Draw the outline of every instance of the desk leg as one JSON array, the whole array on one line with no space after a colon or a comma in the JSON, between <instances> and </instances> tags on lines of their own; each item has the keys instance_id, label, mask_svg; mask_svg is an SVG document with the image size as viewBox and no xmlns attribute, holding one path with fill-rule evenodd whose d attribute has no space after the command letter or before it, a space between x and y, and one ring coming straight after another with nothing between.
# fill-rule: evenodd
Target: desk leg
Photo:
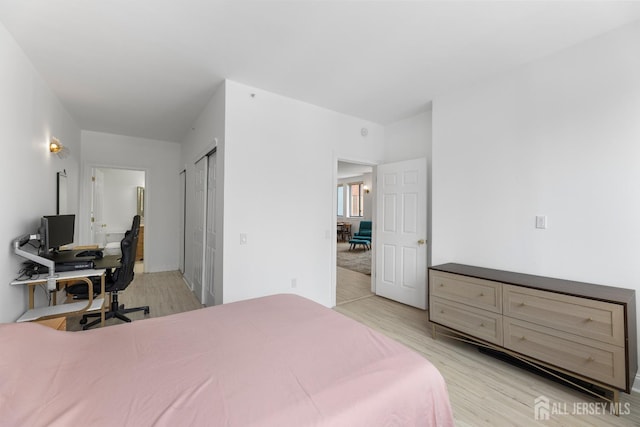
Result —
<instances>
[{"instance_id":1,"label":"desk leg","mask_svg":"<svg viewBox=\"0 0 640 427\"><path fill-rule=\"evenodd\" d=\"M105 292L105 275L104 273L101 277L101 293L104 299L103 302L101 309L101 327L105 327L105 306L107 298L106 299Z\"/></svg>"}]
</instances>

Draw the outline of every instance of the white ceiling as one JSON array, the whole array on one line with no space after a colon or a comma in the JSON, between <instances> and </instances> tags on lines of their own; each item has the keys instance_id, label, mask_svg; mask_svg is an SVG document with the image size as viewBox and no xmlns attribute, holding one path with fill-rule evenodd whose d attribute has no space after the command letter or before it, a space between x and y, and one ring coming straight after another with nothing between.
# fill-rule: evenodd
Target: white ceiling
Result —
<instances>
[{"instance_id":1,"label":"white ceiling","mask_svg":"<svg viewBox=\"0 0 640 427\"><path fill-rule=\"evenodd\" d=\"M0 19L82 129L180 142L216 88L226 78L385 125L425 109L437 94L549 54L640 18L640 2L532 1L428 1L422 2L314 1L100 0L0 0Z\"/></svg>"}]
</instances>

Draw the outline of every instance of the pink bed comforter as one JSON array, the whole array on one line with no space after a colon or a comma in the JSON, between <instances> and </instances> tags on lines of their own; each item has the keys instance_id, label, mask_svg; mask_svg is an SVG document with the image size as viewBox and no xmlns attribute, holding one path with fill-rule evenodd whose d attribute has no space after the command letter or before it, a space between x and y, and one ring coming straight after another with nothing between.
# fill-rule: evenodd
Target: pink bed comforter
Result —
<instances>
[{"instance_id":1,"label":"pink bed comforter","mask_svg":"<svg viewBox=\"0 0 640 427\"><path fill-rule=\"evenodd\" d=\"M446 386L437 369L421 356L390 339L334 311L295 295L277 295L83 332L61 332L34 323L0 324L0 425L5 426L267 426L440 426L453 425Z\"/></svg>"}]
</instances>

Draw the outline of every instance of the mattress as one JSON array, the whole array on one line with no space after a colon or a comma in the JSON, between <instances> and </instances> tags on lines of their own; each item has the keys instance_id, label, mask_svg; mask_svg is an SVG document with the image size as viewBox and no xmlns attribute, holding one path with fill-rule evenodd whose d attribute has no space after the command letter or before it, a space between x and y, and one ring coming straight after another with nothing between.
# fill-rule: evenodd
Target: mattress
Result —
<instances>
[{"instance_id":1,"label":"mattress","mask_svg":"<svg viewBox=\"0 0 640 427\"><path fill-rule=\"evenodd\" d=\"M295 295L276 295L82 332L65 332L30 323L0 324L0 424L4 426L316 426L453 426L446 384L437 369L423 357L377 332L334 311Z\"/></svg>"}]
</instances>

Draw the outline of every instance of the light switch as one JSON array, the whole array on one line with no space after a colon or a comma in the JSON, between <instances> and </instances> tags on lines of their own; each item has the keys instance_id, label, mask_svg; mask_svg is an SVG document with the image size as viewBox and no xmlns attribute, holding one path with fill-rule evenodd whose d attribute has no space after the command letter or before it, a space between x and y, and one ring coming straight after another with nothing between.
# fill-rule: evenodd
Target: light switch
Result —
<instances>
[{"instance_id":1,"label":"light switch","mask_svg":"<svg viewBox=\"0 0 640 427\"><path fill-rule=\"evenodd\" d=\"M241 233L240 236L240 244L242 245L246 245L248 240L247 235L246 233Z\"/></svg>"},{"instance_id":2,"label":"light switch","mask_svg":"<svg viewBox=\"0 0 640 427\"><path fill-rule=\"evenodd\" d=\"M536 228L541 229L546 229L547 227L547 216L536 216Z\"/></svg>"}]
</instances>

